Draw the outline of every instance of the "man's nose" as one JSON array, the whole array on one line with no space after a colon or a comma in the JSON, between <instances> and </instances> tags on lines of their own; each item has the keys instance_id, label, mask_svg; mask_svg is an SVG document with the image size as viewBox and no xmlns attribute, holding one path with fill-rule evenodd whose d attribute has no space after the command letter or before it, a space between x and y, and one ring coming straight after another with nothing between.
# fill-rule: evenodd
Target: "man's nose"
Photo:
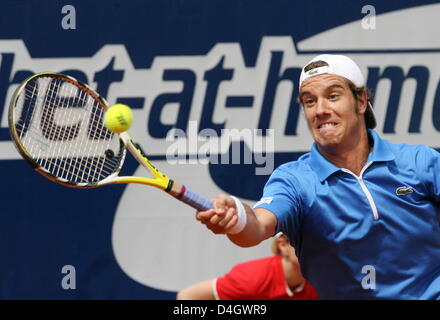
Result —
<instances>
[{"instance_id":1,"label":"man's nose","mask_svg":"<svg viewBox=\"0 0 440 320\"><path fill-rule=\"evenodd\" d=\"M316 111L316 115L319 116L326 115L330 113L331 112L331 108L327 100L325 99L318 99L317 104Z\"/></svg>"}]
</instances>

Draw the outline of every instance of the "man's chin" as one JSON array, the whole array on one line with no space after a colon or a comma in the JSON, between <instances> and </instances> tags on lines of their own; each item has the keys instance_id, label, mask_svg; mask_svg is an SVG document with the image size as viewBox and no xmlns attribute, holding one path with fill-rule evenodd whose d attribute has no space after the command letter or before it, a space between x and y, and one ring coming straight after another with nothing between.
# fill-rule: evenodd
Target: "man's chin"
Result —
<instances>
[{"instance_id":1,"label":"man's chin","mask_svg":"<svg viewBox=\"0 0 440 320\"><path fill-rule=\"evenodd\" d=\"M329 150L337 148L340 144L340 142L338 139L334 138L332 139L319 139L315 140L318 146L323 149L325 150Z\"/></svg>"},{"instance_id":2,"label":"man's chin","mask_svg":"<svg viewBox=\"0 0 440 320\"><path fill-rule=\"evenodd\" d=\"M334 134L326 133L328 134L323 134L317 133L314 138L315 141L318 145L323 146L336 146L340 143L340 139Z\"/></svg>"}]
</instances>

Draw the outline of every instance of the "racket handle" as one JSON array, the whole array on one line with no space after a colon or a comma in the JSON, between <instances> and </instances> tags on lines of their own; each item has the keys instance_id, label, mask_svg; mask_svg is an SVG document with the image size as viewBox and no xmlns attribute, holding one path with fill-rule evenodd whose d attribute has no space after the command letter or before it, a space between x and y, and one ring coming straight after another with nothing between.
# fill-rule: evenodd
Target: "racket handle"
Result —
<instances>
[{"instance_id":1,"label":"racket handle","mask_svg":"<svg viewBox=\"0 0 440 320\"><path fill-rule=\"evenodd\" d=\"M194 208L199 211L205 211L213 208L213 202L205 197L189 189L184 186L182 186L182 190L181 195L178 199Z\"/></svg>"}]
</instances>

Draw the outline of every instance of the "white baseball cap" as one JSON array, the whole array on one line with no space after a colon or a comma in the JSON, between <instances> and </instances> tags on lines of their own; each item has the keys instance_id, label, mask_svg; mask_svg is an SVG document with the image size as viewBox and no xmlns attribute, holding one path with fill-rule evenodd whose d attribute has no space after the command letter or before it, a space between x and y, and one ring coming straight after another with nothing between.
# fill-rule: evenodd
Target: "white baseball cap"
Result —
<instances>
[{"instance_id":1,"label":"white baseball cap","mask_svg":"<svg viewBox=\"0 0 440 320\"><path fill-rule=\"evenodd\" d=\"M334 74L345 78L349 80L357 87L365 87L365 79L358 65L351 59L343 55L323 54L315 57L306 64L302 71L300 76L299 87L301 87L302 83L311 77L323 74ZM373 129L376 125L376 121L373 108L369 100L365 116L365 120L367 127Z\"/></svg>"}]
</instances>

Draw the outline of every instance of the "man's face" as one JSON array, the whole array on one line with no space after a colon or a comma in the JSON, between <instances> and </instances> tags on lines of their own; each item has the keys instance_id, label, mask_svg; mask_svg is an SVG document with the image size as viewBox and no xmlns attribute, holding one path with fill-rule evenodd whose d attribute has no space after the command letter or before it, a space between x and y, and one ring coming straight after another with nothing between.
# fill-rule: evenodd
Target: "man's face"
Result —
<instances>
[{"instance_id":1,"label":"man's face","mask_svg":"<svg viewBox=\"0 0 440 320\"><path fill-rule=\"evenodd\" d=\"M362 96L359 101L356 100L345 78L336 75L324 74L308 78L302 85L300 89L300 100L304 108L305 115L314 140L315 140L319 147L326 149L330 148L350 146L353 141L357 141L356 136L361 130L365 130L362 125L364 122L363 114L365 111L367 103L365 96Z\"/></svg>"}]
</instances>

